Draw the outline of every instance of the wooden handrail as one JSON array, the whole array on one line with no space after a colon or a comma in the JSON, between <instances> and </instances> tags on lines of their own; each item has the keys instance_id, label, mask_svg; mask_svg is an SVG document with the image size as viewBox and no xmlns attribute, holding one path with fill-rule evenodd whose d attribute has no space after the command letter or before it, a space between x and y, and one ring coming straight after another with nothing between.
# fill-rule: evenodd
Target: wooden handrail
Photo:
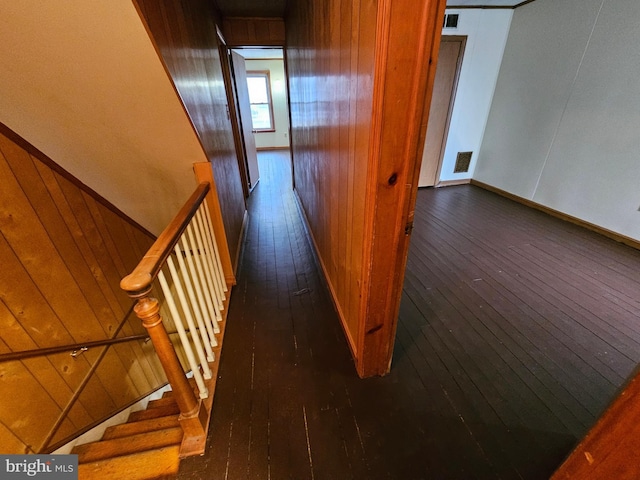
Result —
<instances>
[{"instance_id":1,"label":"wooden handrail","mask_svg":"<svg viewBox=\"0 0 640 480\"><path fill-rule=\"evenodd\" d=\"M145 334L141 334L124 337L116 338L94 341L75 344L52 347L14 352L4 354L0 354L0 363L4 362L49 355L69 351L81 351L84 349L103 346L109 346L115 344L123 343L136 340L149 339L149 335Z\"/></svg>"},{"instance_id":2,"label":"wooden handrail","mask_svg":"<svg viewBox=\"0 0 640 480\"><path fill-rule=\"evenodd\" d=\"M120 287L132 298L137 298L150 290L152 284L162 266L169 256L172 250L211 188L209 182L200 184L168 226L160 235L139 263L132 273L123 278L120 283Z\"/></svg>"},{"instance_id":3,"label":"wooden handrail","mask_svg":"<svg viewBox=\"0 0 640 480\"><path fill-rule=\"evenodd\" d=\"M165 290L166 280L161 272L164 265L168 264L170 270L174 268L171 256L181 238L194 219L199 218L197 214L211 188L210 182L202 182L196 189L168 226L160 235L132 272L121 280L120 286L135 302L134 311L147 331L171 387L180 412L179 421L184 433L181 448L181 457L204 452L209 417L209 413L201 398L197 398L185 375L181 364L163 322L160 312L160 305L157 299L150 297L153 281L158 277L165 293L171 294ZM197 383L199 377L202 384L202 376L191 355L187 349L187 354ZM196 235L201 243L200 231L196 225ZM171 312L175 319L180 315L176 312ZM186 333L183 327L181 337ZM202 244L204 250L209 248ZM173 303L169 302L170 310Z\"/></svg>"}]
</instances>

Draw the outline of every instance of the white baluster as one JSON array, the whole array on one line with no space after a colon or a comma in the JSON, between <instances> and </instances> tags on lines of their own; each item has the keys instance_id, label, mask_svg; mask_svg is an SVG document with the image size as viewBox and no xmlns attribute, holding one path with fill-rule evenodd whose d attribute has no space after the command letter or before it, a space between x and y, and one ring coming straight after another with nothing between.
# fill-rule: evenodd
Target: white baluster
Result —
<instances>
[{"instance_id":1,"label":"white baluster","mask_svg":"<svg viewBox=\"0 0 640 480\"><path fill-rule=\"evenodd\" d=\"M216 347L218 344L213 329L212 322L209 320L210 316L200 280L193 260L193 252L192 248L189 244L186 235L183 235L181 239L183 249L186 253L187 264L190 276L192 278L201 313L202 313L203 319L210 342L210 347Z\"/></svg>"},{"instance_id":2,"label":"white baluster","mask_svg":"<svg viewBox=\"0 0 640 480\"><path fill-rule=\"evenodd\" d=\"M197 263L201 263L204 274L207 281L206 285L208 285L207 291L210 295L214 308L214 317L212 320L215 334L220 332L217 320L221 318L219 307L219 300L207 262L205 249L197 219L197 215L195 215L191 224L192 225L198 247L196 259Z\"/></svg>"},{"instance_id":3,"label":"white baluster","mask_svg":"<svg viewBox=\"0 0 640 480\"><path fill-rule=\"evenodd\" d=\"M221 259L213 225L206 198L205 198L203 202L206 221L207 226L210 233L214 249L215 257L216 269L219 275L220 281L223 286L223 291L227 293L228 289L224 273Z\"/></svg>"},{"instance_id":4,"label":"white baluster","mask_svg":"<svg viewBox=\"0 0 640 480\"><path fill-rule=\"evenodd\" d=\"M201 233L203 245L204 261L205 264L209 273L216 296L217 302L217 307L218 311L221 311L223 307L224 295L218 276L215 272L213 261L213 253L207 233L207 228L206 230L203 218L202 207L196 212L195 216Z\"/></svg>"},{"instance_id":5,"label":"white baluster","mask_svg":"<svg viewBox=\"0 0 640 480\"><path fill-rule=\"evenodd\" d=\"M191 247L192 255L195 260L195 264L203 291L209 314L207 321L212 323L211 324L214 333L219 333L219 328L216 319L216 310L214 306L214 302L212 298L212 294L207 285L205 275L200 257L197 253L198 245L194 237L192 221L187 228L187 233Z\"/></svg>"},{"instance_id":6,"label":"white baluster","mask_svg":"<svg viewBox=\"0 0 640 480\"><path fill-rule=\"evenodd\" d=\"M204 349L207 355L207 362L214 362L214 355L211 349L211 343L203 319L199 304L196 298L193 285L193 280L190 276L184 261L183 253L178 243L174 249L185 285L189 299L189 304L195 316L198 327L197 331L192 330L192 337L199 332L200 337L204 346ZM191 255L188 250L185 255ZM211 378L206 376L205 372L205 378Z\"/></svg>"},{"instance_id":7,"label":"white baluster","mask_svg":"<svg viewBox=\"0 0 640 480\"><path fill-rule=\"evenodd\" d=\"M165 299L169 308L186 356L187 356L188 362L199 390L201 398L205 398L208 396L208 392L201 374L188 338L186 333L178 310L173 298L171 290L162 271L160 271L158 275L162 289L165 295ZM171 260L170 256L168 262ZM174 281L176 280L174 276Z\"/></svg>"}]
</instances>

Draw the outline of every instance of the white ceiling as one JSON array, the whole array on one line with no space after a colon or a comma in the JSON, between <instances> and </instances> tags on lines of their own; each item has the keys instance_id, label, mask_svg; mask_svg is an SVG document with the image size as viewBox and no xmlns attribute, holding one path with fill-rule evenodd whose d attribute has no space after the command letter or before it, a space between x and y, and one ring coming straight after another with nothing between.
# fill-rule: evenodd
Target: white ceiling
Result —
<instances>
[{"instance_id":1,"label":"white ceiling","mask_svg":"<svg viewBox=\"0 0 640 480\"><path fill-rule=\"evenodd\" d=\"M246 59L276 59L274 58L283 59L283 48L239 48L235 49L232 49Z\"/></svg>"}]
</instances>

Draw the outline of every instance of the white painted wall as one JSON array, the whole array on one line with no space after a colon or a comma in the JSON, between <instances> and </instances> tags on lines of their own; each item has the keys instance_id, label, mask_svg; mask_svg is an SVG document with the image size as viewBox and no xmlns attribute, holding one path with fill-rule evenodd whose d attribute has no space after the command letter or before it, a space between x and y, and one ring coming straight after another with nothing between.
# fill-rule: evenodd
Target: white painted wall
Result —
<instances>
[{"instance_id":1,"label":"white painted wall","mask_svg":"<svg viewBox=\"0 0 640 480\"><path fill-rule=\"evenodd\" d=\"M191 164L207 159L131 0L90 1L82 0L58 0L51 2L36 0L0 2L0 121L31 143L68 171L151 231L158 234L171 219L195 187Z\"/></svg>"},{"instance_id":2,"label":"white painted wall","mask_svg":"<svg viewBox=\"0 0 640 480\"><path fill-rule=\"evenodd\" d=\"M258 132L254 134L257 148L289 148L289 119L287 105L286 82L285 77L283 60L277 59L246 59L246 71L255 70L268 70L270 73L270 77L274 119L276 130L275 132Z\"/></svg>"},{"instance_id":3,"label":"white painted wall","mask_svg":"<svg viewBox=\"0 0 640 480\"><path fill-rule=\"evenodd\" d=\"M618 0L611 2L600 0L538 0L515 10L512 26L474 178L527 199L635 239L640 240L640 91L640 28L640 3L636 0Z\"/></svg>"},{"instance_id":4,"label":"white painted wall","mask_svg":"<svg viewBox=\"0 0 640 480\"><path fill-rule=\"evenodd\" d=\"M472 178L486 123L489 113L494 90L511 21L513 9L446 9L447 14L459 14L458 28L443 28L443 35L465 35L467 39L459 81L445 148L439 181L459 181ZM457 152L474 151L468 173L453 173Z\"/></svg>"}]
</instances>

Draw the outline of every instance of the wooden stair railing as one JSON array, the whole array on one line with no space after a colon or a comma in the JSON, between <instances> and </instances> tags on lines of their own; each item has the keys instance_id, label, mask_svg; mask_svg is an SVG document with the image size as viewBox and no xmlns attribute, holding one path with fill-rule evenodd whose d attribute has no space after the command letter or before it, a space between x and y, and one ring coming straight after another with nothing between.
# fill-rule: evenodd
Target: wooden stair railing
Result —
<instances>
[{"instance_id":1,"label":"wooden stair railing","mask_svg":"<svg viewBox=\"0 0 640 480\"><path fill-rule=\"evenodd\" d=\"M184 434L180 449L180 458L204 453L212 400L210 391L215 384L217 364L212 368L215 359L214 350L219 348L216 334L222 334L220 325L224 317L227 287L206 199L211 184L205 182L200 184L170 224L161 234L131 274L122 279L121 287L132 298L136 300L134 311L146 329L165 372L180 412L179 422ZM157 278L173 324L178 332L181 342L178 346L188 364L183 367L164 325L159 301L150 294ZM185 374L185 370L192 372L198 394L196 395Z\"/></svg>"}]
</instances>

